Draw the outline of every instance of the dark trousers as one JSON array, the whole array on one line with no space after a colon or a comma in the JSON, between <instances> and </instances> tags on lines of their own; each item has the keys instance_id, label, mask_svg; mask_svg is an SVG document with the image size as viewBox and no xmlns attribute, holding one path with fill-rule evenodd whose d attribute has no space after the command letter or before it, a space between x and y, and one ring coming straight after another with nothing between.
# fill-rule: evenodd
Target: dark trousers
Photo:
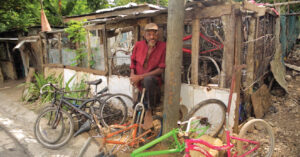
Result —
<instances>
[{"instance_id":1,"label":"dark trousers","mask_svg":"<svg viewBox=\"0 0 300 157\"><path fill-rule=\"evenodd\" d=\"M157 79L153 76L146 76L141 82L142 89L143 88L145 88L145 92L143 104L145 105L145 109L150 109L154 107L157 107L159 103L160 99L160 90ZM142 93L140 92L139 91L138 100L139 101L140 101Z\"/></svg>"}]
</instances>

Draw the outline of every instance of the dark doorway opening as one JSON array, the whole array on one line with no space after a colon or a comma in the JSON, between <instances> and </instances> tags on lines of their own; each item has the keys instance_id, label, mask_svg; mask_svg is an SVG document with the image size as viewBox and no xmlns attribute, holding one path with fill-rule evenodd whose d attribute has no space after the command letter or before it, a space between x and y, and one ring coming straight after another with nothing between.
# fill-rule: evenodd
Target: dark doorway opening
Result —
<instances>
[{"instance_id":1,"label":"dark doorway opening","mask_svg":"<svg viewBox=\"0 0 300 157\"><path fill-rule=\"evenodd\" d=\"M14 66L17 74L17 78L20 79L25 78L25 73L23 64L22 60L21 53L19 50L15 50L12 54L12 57L14 61Z\"/></svg>"}]
</instances>

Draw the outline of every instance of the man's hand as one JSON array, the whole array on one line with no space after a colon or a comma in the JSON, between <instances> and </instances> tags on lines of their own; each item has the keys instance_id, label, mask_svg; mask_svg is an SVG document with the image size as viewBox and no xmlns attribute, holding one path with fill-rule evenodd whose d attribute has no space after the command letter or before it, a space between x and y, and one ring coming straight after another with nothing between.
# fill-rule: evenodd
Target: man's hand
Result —
<instances>
[{"instance_id":1,"label":"man's hand","mask_svg":"<svg viewBox=\"0 0 300 157\"><path fill-rule=\"evenodd\" d=\"M131 74L130 77L131 84L134 86L137 86L138 82L144 78L142 77L144 76L140 75Z\"/></svg>"}]
</instances>

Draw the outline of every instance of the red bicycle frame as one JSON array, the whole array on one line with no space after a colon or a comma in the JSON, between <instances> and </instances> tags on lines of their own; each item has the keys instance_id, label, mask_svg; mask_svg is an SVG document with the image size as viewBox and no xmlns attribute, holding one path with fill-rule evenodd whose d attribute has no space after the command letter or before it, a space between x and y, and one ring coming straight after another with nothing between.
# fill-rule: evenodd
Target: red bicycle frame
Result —
<instances>
[{"instance_id":1,"label":"red bicycle frame","mask_svg":"<svg viewBox=\"0 0 300 157\"><path fill-rule=\"evenodd\" d=\"M208 50L206 50L198 53L203 54L209 52L210 52L221 49L225 46L221 43L207 37L200 32L199 35L201 37L205 40L209 42L210 43L215 46L215 48ZM183 41L184 41L188 40L192 38L192 35L189 35L185 37L184 36ZM183 52L187 53L191 53L191 50L190 49L182 48Z\"/></svg>"}]
</instances>

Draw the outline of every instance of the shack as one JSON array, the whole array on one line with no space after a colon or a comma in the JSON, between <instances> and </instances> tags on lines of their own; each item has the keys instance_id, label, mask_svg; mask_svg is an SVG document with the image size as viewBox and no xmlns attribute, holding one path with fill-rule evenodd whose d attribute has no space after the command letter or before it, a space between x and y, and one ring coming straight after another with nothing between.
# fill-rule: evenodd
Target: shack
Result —
<instances>
[{"instance_id":1,"label":"shack","mask_svg":"<svg viewBox=\"0 0 300 157\"><path fill-rule=\"evenodd\" d=\"M219 99L227 105L229 97L229 91L232 74L236 74L236 84L233 95L231 111L229 116L230 126L237 130L237 125L241 117L239 111L247 114L251 114L261 118L270 104L262 105L269 95L268 92L274 80L271 72L272 68L278 70L282 69L282 65L278 64L275 51L279 53L279 43L280 20L278 16L281 11L249 2L238 3L221 1L202 1L187 2L185 9L184 34L184 44L182 65L181 104L186 106L188 110L200 102L207 99ZM102 78L103 82L100 89L107 86L112 93L120 92L135 97L135 91L129 80L129 68L131 51L135 42L143 38L143 27L150 22L158 23L160 35L159 39L166 42L167 8L147 4L139 5L130 2L128 5L107 9L103 9L90 14L74 16L64 18L64 22L87 19L85 27L87 31L85 51L88 55L80 66L72 66L72 60L76 55L75 51L78 47L70 42L64 30L59 30L43 33L40 37L43 53L43 64L44 72L47 76L52 73L63 74L65 82L75 74L75 81L82 79L91 80ZM235 72L234 66L246 64L248 68ZM269 66L272 60L277 63L273 67ZM282 79L275 73L276 80ZM263 94L252 96L258 91Z\"/></svg>"}]
</instances>

